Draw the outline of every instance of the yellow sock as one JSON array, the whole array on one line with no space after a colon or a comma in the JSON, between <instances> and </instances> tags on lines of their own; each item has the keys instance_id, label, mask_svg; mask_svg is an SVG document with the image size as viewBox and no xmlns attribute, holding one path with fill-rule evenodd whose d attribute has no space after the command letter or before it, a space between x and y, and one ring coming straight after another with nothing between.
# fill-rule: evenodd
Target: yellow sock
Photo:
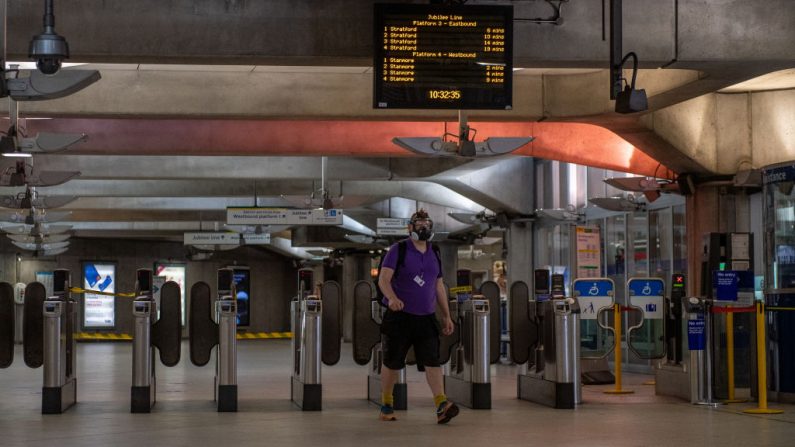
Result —
<instances>
[{"instance_id":1,"label":"yellow sock","mask_svg":"<svg viewBox=\"0 0 795 447\"><path fill-rule=\"evenodd\" d=\"M434 401L435 407L437 407L438 408L440 404L448 400L445 394L443 394L445 393L434 396Z\"/></svg>"},{"instance_id":2,"label":"yellow sock","mask_svg":"<svg viewBox=\"0 0 795 447\"><path fill-rule=\"evenodd\" d=\"M392 393L386 394L388 393L382 393L382 403L383 405L393 407L394 405L394 398Z\"/></svg>"}]
</instances>

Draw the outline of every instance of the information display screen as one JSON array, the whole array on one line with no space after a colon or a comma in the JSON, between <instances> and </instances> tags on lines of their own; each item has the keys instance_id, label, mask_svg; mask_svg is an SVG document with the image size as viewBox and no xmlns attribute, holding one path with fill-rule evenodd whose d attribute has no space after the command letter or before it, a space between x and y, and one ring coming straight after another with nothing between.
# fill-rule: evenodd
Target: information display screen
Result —
<instances>
[{"instance_id":1,"label":"information display screen","mask_svg":"<svg viewBox=\"0 0 795 447\"><path fill-rule=\"evenodd\" d=\"M374 31L374 108L471 109L493 109L508 110L512 108L512 32L513 6L488 5L453 6L418 4L375 4Z\"/></svg>"},{"instance_id":2,"label":"information display screen","mask_svg":"<svg viewBox=\"0 0 795 447\"><path fill-rule=\"evenodd\" d=\"M238 267L234 267L234 272L233 277L235 285L237 306L237 323L238 327L246 327L250 325L250 296L251 292L250 285L250 269Z\"/></svg>"},{"instance_id":3,"label":"information display screen","mask_svg":"<svg viewBox=\"0 0 795 447\"><path fill-rule=\"evenodd\" d=\"M87 329L110 329L115 327L115 297L93 293L84 293L83 327ZM116 268L115 264L88 262L83 263L83 288L87 290L94 290L107 293L115 293L115 273Z\"/></svg>"},{"instance_id":4,"label":"information display screen","mask_svg":"<svg viewBox=\"0 0 795 447\"><path fill-rule=\"evenodd\" d=\"M185 286L186 268L186 264L176 263L165 263L157 262L154 266L154 276L161 276L165 278L165 282L172 281L176 282L180 287L181 319L181 325L184 327L186 323L186 290Z\"/></svg>"}]
</instances>

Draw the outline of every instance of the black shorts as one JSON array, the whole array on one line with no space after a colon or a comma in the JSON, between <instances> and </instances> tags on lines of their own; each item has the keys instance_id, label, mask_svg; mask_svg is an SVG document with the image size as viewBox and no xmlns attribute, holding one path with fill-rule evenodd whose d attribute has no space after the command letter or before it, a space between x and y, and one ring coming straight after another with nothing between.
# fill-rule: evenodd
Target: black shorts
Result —
<instances>
[{"instance_id":1,"label":"black shorts","mask_svg":"<svg viewBox=\"0 0 795 447\"><path fill-rule=\"evenodd\" d=\"M439 367L440 333L440 327L435 314L423 315L421 316L387 310L383 318L381 326L383 358L383 363L388 369L399 370L406 366L406 356L410 348L413 347L418 366Z\"/></svg>"}]
</instances>

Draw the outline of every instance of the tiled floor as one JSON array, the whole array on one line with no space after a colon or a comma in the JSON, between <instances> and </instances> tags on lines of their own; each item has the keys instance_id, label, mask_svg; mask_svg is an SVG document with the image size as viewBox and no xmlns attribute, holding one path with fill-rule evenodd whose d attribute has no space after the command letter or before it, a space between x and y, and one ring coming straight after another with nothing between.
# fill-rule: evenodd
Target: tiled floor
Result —
<instances>
[{"instance_id":1,"label":"tiled floor","mask_svg":"<svg viewBox=\"0 0 795 447\"><path fill-rule=\"evenodd\" d=\"M131 350L130 343L88 343L79 345L78 405L62 415L41 416L40 409L42 371L25 368L19 348L13 366L0 372L0 446L200 446L325 446L438 446L456 447L485 446L693 446L795 446L795 406L771 404L787 410L782 416L753 416L740 413L752 403L714 409L694 406L676 399L653 396L653 387L640 384L650 377L625 374L625 387L637 390L635 395L610 397L600 392L613 386L584 387L584 404L575 410L555 410L515 399L515 367L499 365L493 369L493 410L463 410L448 426L437 426L425 379L413 370L409 374L409 411L398 413L398 422L378 422L376 406L365 401L366 368L353 364L348 345L338 366L323 368L324 404L323 412L302 412L289 402L290 364L289 340L245 341L239 344L239 413L217 413L212 402L213 367L196 368L188 360L187 345L183 345L183 360L175 368L158 367L158 402L152 414L130 414Z\"/></svg>"}]
</instances>

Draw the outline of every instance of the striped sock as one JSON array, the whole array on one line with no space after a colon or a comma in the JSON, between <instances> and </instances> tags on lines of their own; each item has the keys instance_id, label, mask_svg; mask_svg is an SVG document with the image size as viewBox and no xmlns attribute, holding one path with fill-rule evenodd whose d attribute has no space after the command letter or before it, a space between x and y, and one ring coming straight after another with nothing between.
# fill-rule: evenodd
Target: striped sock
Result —
<instances>
[{"instance_id":1,"label":"striped sock","mask_svg":"<svg viewBox=\"0 0 795 447\"><path fill-rule=\"evenodd\" d=\"M448 400L445 394L443 393L441 394L434 396L434 401L435 407L437 407L438 408L440 404Z\"/></svg>"}]
</instances>

